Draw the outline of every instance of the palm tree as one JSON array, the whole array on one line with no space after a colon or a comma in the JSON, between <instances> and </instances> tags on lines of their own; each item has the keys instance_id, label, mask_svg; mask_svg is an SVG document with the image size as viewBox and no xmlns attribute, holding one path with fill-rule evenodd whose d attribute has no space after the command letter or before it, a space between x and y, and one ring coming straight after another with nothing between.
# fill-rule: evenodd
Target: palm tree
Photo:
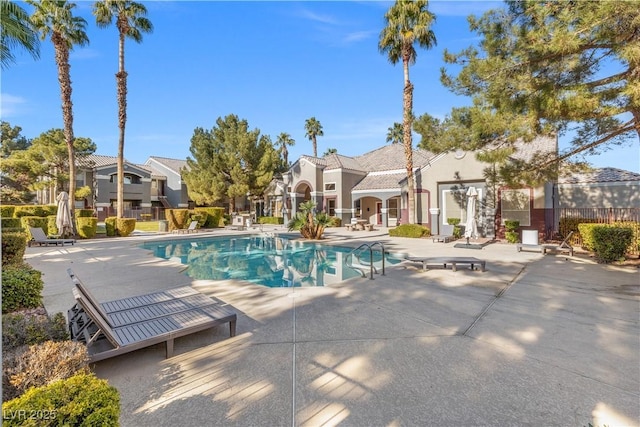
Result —
<instances>
[{"instance_id":1,"label":"palm tree","mask_svg":"<svg viewBox=\"0 0 640 427\"><path fill-rule=\"evenodd\" d=\"M142 33L150 33L153 29L152 23L146 18L147 10L143 4L126 0L102 0L94 3L94 14L96 18L97 25L102 28L109 27L114 19L119 33L119 68L116 74L117 88L117 96L119 112L119 137L117 163L117 217L122 218L124 209L124 150L127 102L127 73L125 69L125 38L129 38L140 44L142 40Z\"/></svg>"},{"instance_id":2,"label":"palm tree","mask_svg":"<svg viewBox=\"0 0 640 427\"><path fill-rule=\"evenodd\" d=\"M415 223L415 200L412 156L413 152L412 144L413 98L413 86L409 78L409 65L415 63L417 54L413 44L417 43L424 48L429 49L436 45L435 35L430 28L436 17L427 10L428 0L398 0L390 8L385 15L386 26L380 34L379 43L379 49L381 53L387 54L390 62L395 64L402 60L404 75L403 104L403 142L405 151L408 188L408 199L409 223Z\"/></svg>"},{"instance_id":3,"label":"palm tree","mask_svg":"<svg viewBox=\"0 0 640 427\"><path fill-rule=\"evenodd\" d=\"M39 59L39 42L37 33L34 29L27 12L14 2L6 0L0 0L0 62L3 68L15 62L15 58L11 50L15 47L21 47L29 53L35 59Z\"/></svg>"},{"instance_id":4,"label":"palm tree","mask_svg":"<svg viewBox=\"0 0 640 427\"><path fill-rule=\"evenodd\" d=\"M388 128L388 134L387 132L386 142L391 142L392 144L396 144L402 142L403 138L403 128L402 124L395 122L394 122L393 126Z\"/></svg>"},{"instance_id":5,"label":"palm tree","mask_svg":"<svg viewBox=\"0 0 640 427\"><path fill-rule=\"evenodd\" d=\"M287 146L291 146L295 145L295 140L291 138L291 136L287 133L282 132L282 133L278 135L277 139L277 143L280 147L280 151L283 157L285 167L287 168L289 167L288 158L288 151Z\"/></svg>"},{"instance_id":6,"label":"palm tree","mask_svg":"<svg viewBox=\"0 0 640 427\"><path fill-rule=\"evenodd\" d=\"M76 182L76 173L73 124L73 106L71 98L72 92L70 73L69 53L75 45L82 46L88 44L89 40L85 31L86 22L83 18L74 16L72 12L76 5L65 0L27 0L35 8L31 21L35 29L44 41L49 35L54 46L56 62L61 93L64 135L68 153L69 169L69 197L74 201ZM74 203L70 203L71 217L74 218ZM72 220L72 226L76 231Z\"/></svg>"},{"instance_id":7,"label":"palm tree","mask_svg":"<svg viewBox=\"0 0 640 427\"><path fill-rule=\"evenodd\" d=\"M306 134L304 135L312 141L313 145L313 156L317 158L317 146L316 137L325 135L323 133L322 126L318 120L314 117L310 117L312 118L306 120L305 125Z\"/></svg>"},{"instance_id":8,"label":"palm tree","mask_svg":"<svg viewBox=\"0 0 640 427\"><path fill-rule=\"evenodd\" d=\"M337 152L338 152L336 148L327 148L323 154L323 157L326 157L332 154L337 154Z\"/></svg>"}]
</instances>

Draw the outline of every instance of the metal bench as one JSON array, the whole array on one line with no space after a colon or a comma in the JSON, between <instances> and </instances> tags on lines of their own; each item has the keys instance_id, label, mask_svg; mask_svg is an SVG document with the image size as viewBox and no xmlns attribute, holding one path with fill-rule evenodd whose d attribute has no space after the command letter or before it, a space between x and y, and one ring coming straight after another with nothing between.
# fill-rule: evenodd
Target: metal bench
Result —
<instances>
[{"instance_id":1,"label":"metal bench","mask_svg":"<svg viewBox=\"0 0 640 427\"><path fill-rule=\"evenodd\" d=\"M421 263L424 271L429 270L428 265L443 265L443 267L447 269L447 265L451 265L453 271L457 271L457 265L459 264L470 265L470 269L473 270L475 265L480 266L482 272L486 271L486 261L473 257L408 257L405 259L411 262Z\"/></svg>"}]
</instances>

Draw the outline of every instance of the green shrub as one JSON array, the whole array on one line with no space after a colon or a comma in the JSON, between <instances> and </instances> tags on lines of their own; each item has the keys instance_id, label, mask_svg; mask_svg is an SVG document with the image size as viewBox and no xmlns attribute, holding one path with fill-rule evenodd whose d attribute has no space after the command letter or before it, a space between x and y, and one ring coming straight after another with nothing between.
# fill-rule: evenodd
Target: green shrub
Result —
<instances>
[{"instance_id":1,"label":"green shrub","mask_svg":"<svg viewBox=\"0 0 640 427\"><path fill-rule=\"evenodd\" d=\"M207 228L217 228L225 225L221 223L225 209L221 207L198 207L194 209L194 211L201 214L206 214L205 222L200 227Z\"/></svg>"},{"instance_id":2,"label":"green shrub","mask_svg":"<svg viewBox=\"0 0 640 427\"><path fill-rule=\"evenodd\" d=\"M14 214L13 216L21 218L21 217L28 216L39 217L43 217L48 215L48 210L46 213L43 205L24 205L22 206L15 206Z\"/></svg>"},{"instance_id":3,"label":"green shrub","mask_svg":"<svg viewBox=\"0 0 640 427\"><path fill-rule=\"evenodd\" d=\"M2 347L3 351L13 350L23 346L38 344L48 341L64 341L69 339L69 335L65 316L61 313L57 313L53 316L43 315L29 315L21 313L10 313L2 316Z\"/></svg>"},{"instance_id":4,"label":"green shrub","mask_svg":"<svg viewBox=\"0 0 640 427\"><path fill-rule=\"evenodd\" d=\"M4 427L31 425L69 426L117 426L119 422L119 396L117 390L108 384L106 380L99 379L91 374L78 374L64 380L56 381L48 385L31 389L21 396L3 404L3 412L5 416L3 423ZM28 414L35 413L51 414L54 419L48 420L35 420L39 423L26 424L18 415L24 411Z\"/></svg>"},{"instance_id":5,"label":"green shrub","mask_svg":"<svg viewBox=\"0 0 640 427\"><path fill-rule=\"evenodd\" d=\"M462 230L459 224L460 222L460 218L447 218L447 222L449 225L453 225L453 231L452 233L454 238L457 239L461 238L462 234Z\"/></svg>"},{"instance_id":6,"label":"green shrub","mask_svg":"<svg viewBox=\"0 0 640 427\"><path fill-rule=\"evenodd\" d=\"M56 215L52 215L47 217L47 226L46 230L48 231L49 235L59 235L60 233L57 227L56 220Z\"/></svg>"},{"instance_id":7,"label":"green shrub","mask_svg":"<svg viewBox=\"0 0 640 427\"><path fill-rule=\"evenodd\" d=\"M57 214L58 207L54 204L55 205L46 205L42 206L42 210L43 214L42 216L56 216Z\"/></svg>"},{"instance_id":8,"label":"green shrub","mask_svg":"<svg viewBox=\"0 0 640 427\"><path fill-rule=\"evenodd\" d=\"M202 228L206 222L207 218L207 214L205 213L197 213L193 210L191 214L190 212L188 223L191 223L191 221L197 221L198 223L198 228Z\"/></svg>"},{"instance_id":9,"label":"green shrub","mask_svg":"<svg viewBox=\"0 0 640 427\"><path fill-rule=\"evenodd\" d=\"M15 210L15 206L13 205L1 205L0 208L0 217L5 218L10 218L14 217Z\"/></svg>"},{"instance_id":10,"label":"green shrub","mask_svg":"<svg viewBox=\"0 0 640 427\"><path fill-rule=\"evenodd\" d=\"M510 232L514 232L517 231L520 225L520 222L517 220L505 220L504 222L506 231Z\"/></svg>"},{"instance_id":11,"label":"green shrub","mask_svg":"<svg viewBox=\"0 0 640 427\"><path fill-rule=\"evenodd\" d=\"M418 238L431 235L430 229L421 225L417 224L402 224L394 228L389 230L389 235L393 237L403 237Z\"/></svg>"},{"instance_id":12,"label":"green shrub","mask_svg":"<svg viewBox=\"0 0 640 427\"><path fill-rule=\"evenodd\" d=\"M602 226L602 224L592 223L582 223L578 224L578 228L581 240L581 247L586 250L591 252L595 251L594 236L593 230L595 227Z\"/></svg>"},{"instance_id":13,"label":"green shrub","mask_svg":"<svg viewBox=\"0 0 640 427\"><path fill-rule=\"evenodd\" d=\"M85 217L93 217L94 215L94 210L92 209L77 209L75 212L75 214L76 218Z\"/></svg>"},{"instance_id":14,"label":"green shrub","mask_svg":"<svg viewBox=\"0 0 640 427\"><path fill-rule=\"evenodd\" d=\"M165 217L168 222L169 227L169 231L186 228L187 223L189 216L189 209L165 209Z\"/></svg>"},{"instance_id":15,"label":"green shrub","mask_svg":"<svg viewBox=\"0 0 640 427\"><path fill-rule=\"evenodd\" d=\"M0 222L2 229L11 228L21 228L22 226L21 221L19 218L7 217L1 217Z\"/></svg>"},{"instance_id":16,"label":"green shrub","mask_svg":"<svg viewBox=\"0 0 640 427\"><path fill-rule=\"evenodd\" d=\"M77 229L78 236L81 238L88 239L95 237L97 230L97 217L80 217L76 219Z\"/></svg>"},{"instance_id":17,"label":"green shrub","mask_svg":"<svg viewBox=\"0 0 640 427\"><path fill-rule=\"evenodd\" d=\"M41 228L47 236L49 233L48 225L49 223L47 217L27 216L22 216L21 219L22 228L29 231L29 227ZM29 232L29 239L33 238L31 237Z\"/></svg>"},{"instance_id":18,"label":"green shrub","mask_svg":"<svg viewBox=\"0 0 640 427\"><path fill-rule=\"evenodd\" d=\"M334 216L335 217L331 217L332 221L331 227L341 227L342 225L342 219Z\"/></svg>"},{"instance_id":19,"label":"green shrub","mask_svg":"<svg viewBox=\"0 0 640 427\"><path fill-rule=\"evenodd\" d=\"M116 236L116 223L117 217L107 217L105 220L105 226L106 234L109 238L110 237Z\"/></svg>"},{"instance_id":20,"label":"green shrub","mask_svg":"<svg viewBox=\"0 0 640 427\"><path fill-rule=\"evenodd\" d=\"M2 277L2 314L20 309L27 308L35 308L42 305L42 298L43 282L41 277L42 273L32 268L27 264L12 264L3 266Z\"/></svg>"},{"instance_id":21,"label":"green shrub","mask_svg":"<svg viewBox=\"0 0 640 427\"><path fill-rule=\"evenodd\" d=\"M505 238L507 242L512 243L518 243L519 241L519 233L516 231L506 231L505 234Z\"/></svg>"},{"instance_id":22,"label":"green shrub","mask_svg":"<svg viewBox=\"0 0 640 427\"><path fill-rule=\"evenodd\" d=\"M41 387L58 380L66 379L80 373L89 373L88 366L88 355L86 345L75 341L63 341L59 342L47 341L43 343L22 347L3 353L3 389L2 398L6 401L18 397L31 387Z\"/></svg>"},{"instance_id":23,"label":"green shrub","mask_svg":"<svg viewBox=\"0 0 640 427\"><path fill-rule=\"evenodd\" d=\"M116 221L116 227L118 236L126 237L130 235L135 229L136 223L136 218L118 218Z\"/></svg>"},{"instance_id":24,"label":"green shrub","mask_svg":"<svg viewBox=\"0 0 640 427\"><path fill-rule=\"evenodd\" d=\"M259 217L258 220L259 224L272 224L276 225L283 224L285 220L281 217Z\"/></svg>"},{"instance_id":25,"label":"green shrub","mask_svg":"<svg viewBox=\"0 0 640 427\"><path fill-rule=\"evenodd\" d=\"M626 227L620 227L600 225L590 228L592 236L594 249L597 258L601 261L606 263L615 261L624 260L625 252L632 242L633 230Z\"/></svg>"},{"instance_id":26,"label":"green shrub","mask_svg":"<svg viewBox=\"0 0 640 427\"><path fill-rule=\"evenodd\" d=\"M27 234L22 232L3 232L1 245L2 251L2 265L3 267L10 264L20 264L22 263L27 244Z\"/></svg>"}]
</instances>

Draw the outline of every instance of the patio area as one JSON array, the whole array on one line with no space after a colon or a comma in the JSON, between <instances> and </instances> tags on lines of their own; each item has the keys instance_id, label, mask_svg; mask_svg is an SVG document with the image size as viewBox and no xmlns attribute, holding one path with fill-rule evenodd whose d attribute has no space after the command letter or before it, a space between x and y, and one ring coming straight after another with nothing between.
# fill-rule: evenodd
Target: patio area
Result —
<instances>
[{"instance_id":1,"label":"patio area","mask_svg":"<svg viewBox=\"0 0 640 427\"><path fill-rule=\"evenodd\" d=\"M343 228L327 230L327 241L354 247L364 242L382 241L387 251L413 256L476 257L486 261L486 272L464 268L422 270L420 265L407 262L388 268L385 276L352 279L328 287L268 288L235 281L192 280L182 273L185 266L170 260L160 260L137 246L145 239L177 237L150 235L80 241L75 246L27 248L26 261L43 273L45 305L49 313L64 312L74 304L67 268L72 268L101 302L191 284L197 290L225 301L238 315L237 336L229 339L227 328L221 327L175 340L175 357L166 360L161 345L95 363L94 370L119 390L121 398L121 426L329 426L334 425L369 426L588 425L627 426L640 425L640 284L637 268L600 265L587 257L518 252L514 245L494 243L475 251L454 246L459 242L435 243L430 239L389 238L387 230L347 231ZM196 239L241 231L217 230L181 238Z\"/></svg>"}]
</instances>

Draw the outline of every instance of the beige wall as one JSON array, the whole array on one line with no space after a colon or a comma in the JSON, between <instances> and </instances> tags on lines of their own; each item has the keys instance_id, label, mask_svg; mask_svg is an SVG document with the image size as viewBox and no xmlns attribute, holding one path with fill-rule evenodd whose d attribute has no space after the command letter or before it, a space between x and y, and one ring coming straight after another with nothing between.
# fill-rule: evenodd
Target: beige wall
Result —
<instances>
[{"instance_id":1,"label":"beige wall","mask_svg":"<svg viewBox=\"0 0 640 427\"><path fill-rule=\"evenodd\" d=\"M598 183L582 184L558 184L559 204L559 208L640 208L640 182L636 181L628 181L626 182Z\"/></svg>"}]
</instances>

